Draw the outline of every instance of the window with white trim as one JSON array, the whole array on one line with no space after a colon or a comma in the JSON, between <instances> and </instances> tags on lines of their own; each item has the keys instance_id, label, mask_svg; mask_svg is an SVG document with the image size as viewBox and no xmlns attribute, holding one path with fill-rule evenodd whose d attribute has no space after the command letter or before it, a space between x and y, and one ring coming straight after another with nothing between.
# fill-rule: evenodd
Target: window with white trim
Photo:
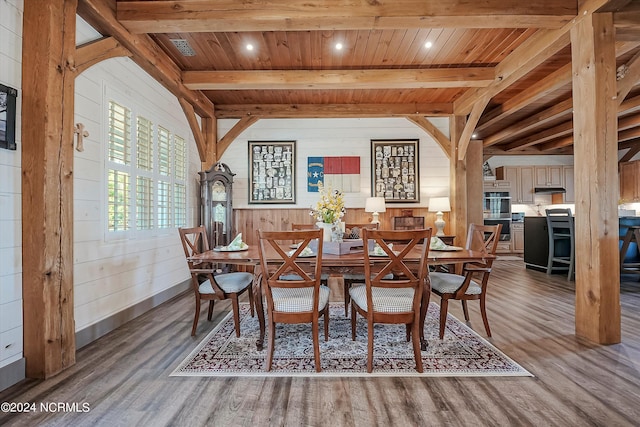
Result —
<instances>
[{"instance_id":1,"label":"window with white trim","mask_svg":"<svg viewBox=\"0 0 640 427\"><path fill-rule=\"evenodd\" d=\"M144 115L136 114L135 110L110 99L108 108L107 204L108 208L107 229L109 233L157 230L186 226L186 142L184 138L174 133L166 126L159 125Z\"/></svg>"}]
</instances>

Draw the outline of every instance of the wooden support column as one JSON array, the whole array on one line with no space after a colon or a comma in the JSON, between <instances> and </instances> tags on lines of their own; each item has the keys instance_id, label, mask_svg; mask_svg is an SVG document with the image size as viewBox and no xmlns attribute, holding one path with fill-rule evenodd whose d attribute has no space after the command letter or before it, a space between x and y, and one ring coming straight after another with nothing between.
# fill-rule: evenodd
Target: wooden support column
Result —
<instances>
[{"instance_id":1,"label":"wooden support column","mask_svg":"<svg viewBox=\"0 0 640 427\"><path fill-rule=\"evenodd\" d=\"M74 83L73 60L75 53L76 11L77 0L43 0L39 2L25 2L23 23L22 104L22 241L24 336L24 355L26 359L26 376L32 378L48 378L75 363L75 336L73 290L73 139L74 117Z\"/></svg>"},{"instance_id":2,"label":"wooden support column","mask_svg":"<svg viewBox=\"0 0 640 427\"><path fill-rule=\"evenodd\" d=\"M483 224L483 184L483 142L479 140L471 140L468 145L465 166L466 164L467 198L467 207L466 218L467 224L475 223L478 224ZM458 243L462 242L458 239Z\"/></svg>"},{"instance_id":3,"label":"wooden support column","mask_svg":"<svg viewBox=\"0 0 640 427\"><path fill-rule=\"evenodd\" d=\"M205 159L202 160L202 170L208 170L218 161L217 144L217 120L214 116L210 117L202 117L202 129L206 144L206 148Z\"/></svg>"},{"instance_id":4,"label":"wooden support column","mask_svg":"<svg viewBox=\"0 0 640 427\"><path fill-rule=\"evenodd\" d=\"M450 232L456 236L458 245L463 245L466 240L467 226L468 222L467 217L467 208L468 196L466 168L466 159L458 160L458 144L466 123L466 118L463 116L451 116L450 121L450 137L452 150L450 154L450 199L452 207L449 220L450 228Z\"/></svg>"},{"instance_id":5,"label":"wooden support column","mask_svg":"<svg viewBox=\"0 0 640 427\"><path fill-rule=\"evenodd\" d=\"M585 17L571 31L573 72L575 193L576 197L575 225L576 243L576 335L601 344L619 343L621 339L620 286L617 201L619 192L618 187L617 164L618 159L615 38L612 13L602 13Z\"/></svg>"}]
</instances>

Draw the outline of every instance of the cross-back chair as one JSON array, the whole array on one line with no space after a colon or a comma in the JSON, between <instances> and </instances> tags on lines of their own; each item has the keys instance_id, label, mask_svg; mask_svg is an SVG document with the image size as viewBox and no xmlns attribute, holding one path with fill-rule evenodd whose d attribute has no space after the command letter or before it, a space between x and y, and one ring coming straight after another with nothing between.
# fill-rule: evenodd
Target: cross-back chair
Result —
<instances>
[{"instance_id":1,"label":"cross-back chair","mask_svg":"<svg viewBox=\"0 0 640 427\"><path fill-rule=\"evenodd\" d=\"M481 313L487 336L492 337L486 313L486 296L488 281L493 261L493 257L486 259L482 262L468 262L463 265L461 274L434 272L430 273L431 285L431 291L441 297L440 312L439 339L443 339L446 323L449 300L461 300L465 319L469 322L469 317L467 305L467 300L479 300ZM471 223L469 227L466 245L466 249L482 252L495 256L502 225L488 226Z\"/></svg>"},{"instance_id":2,"label":"cross-back chair","mask_svg":"<svg viewBox=\"0 0 640 427\"><path fill-rule=\"evenodd\" d=\"M344 299L344 303L345 317L347 317L349 308L350 298L349 291L353 283L364 283L364 274L356 273L343 273ZM362 230L366 229L375 230L379 229L379 223L363 223L359 224L345 224L345 238L359 239L363 238L363 234Z\"/></svg>"},{"instance_id":3,"label":"cross-back chair","mask_svg":"<svg viewBox=\"0 0 640 427\"><path fill-rule=\"evenodd\" d=\"M238 297L248 289L252 318L254 314L253 294L250 289L254 279L254 274L246 272L236 272L217 274L214 267L211 263L194 261L190 257L209 250L209 246L205 226L200 226L189 228L178 228L191 276L191 281L196 301L194 318L191 335L195 336L199 317L202 300L209 301L207 320L211 321L215 300L231 299L236 336L240 337L240 329Z\"/></svg>"},{"instance_id":4,"label":"cross-back chair","mask_svg":"<svg viewBox=\"0 0 640 427\"><path fill-rule=\"evenodd\" d=\"M363 238L365 242L372 240L387 254L388 262L372 264L373 255L365 249L365 263L364 286L355 285L350 289L351 307L352 340L356 339L357 312L367 320L368 340L368 350L367 371L373 372L374 323L405 324L407 341L412 341L417 372L423 372L420 344L420 312L424 287L430 278L427 263L428 245L416 245L423 239L430 240L432 230L428 229L407 231L391 230L363 230ZM413 250L420 250L420 260L417 266L405 263L405 256ZM396 247L390 248L389 244L398 241L407 242L395 251Z\"/></svg>"},{"instance_id":5,"label":"cross-back chair","mask_svg":"<svg viewBox=\"0 0 640 427\"><path fill-rule=\"evenodd\" d=\"M324 315L324 327L325 341L328 341L329 313L329 288L321 284L322 240L322 230L283 231L258 231L259 251L263 278L262 282L266 297L268 329L267 371L271 371L275 342L275 323L312 323L312 329L315 367L317 372L321 372L321 363L319 345L319 318ZM292 240L301 242L296 249L289 249L289 242ZM304 256L311 249L311 242L318 242L311 256Z\"/></svg>"}]
</instances>

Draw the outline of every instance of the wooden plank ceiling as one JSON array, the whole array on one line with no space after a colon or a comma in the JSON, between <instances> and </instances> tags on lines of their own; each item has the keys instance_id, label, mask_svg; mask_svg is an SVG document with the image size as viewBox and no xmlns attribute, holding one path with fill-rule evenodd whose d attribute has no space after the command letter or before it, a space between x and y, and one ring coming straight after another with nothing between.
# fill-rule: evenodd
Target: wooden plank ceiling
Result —
<instances>
[{"instance_id":1,"label":"wooden plank ceiling","mask_svg":"<svg viewBox=\"0 0 640 427\"><path fill-rule=\"evenodd\" d=\"M593 4L615 15L617 64L622 74L627 67L635 80L619 111L619 145L628 158L640 149L640 87L637 83L640 51L640 2L619 0L605 1L548 0L529 2L519 0L453 1L446 2L409 0L349 1L335 0L315 1L293 0L237 1L227 0L115 1L115 22L108 25L87 12L86 4L110 2L106 0L79 0L78 13L106 36L122 34L122 27L134 36L146 35L180 71L184 87L203 93L214 105L217 118L266 117L364 117L469 114L473 105L489 87L501 87L489 93L491 99L481 115L473 137L484 141L485 155L542 154L564 154L572 152L571 50L568 36L555 36L555 32L567 28L582 8ZM193 56L186 56L177 49L174 40L193 49ZM529 68L524 68L530 54L544 57ZM549 38L549 47L535 47Z\"/></svg>"}]
</instances>

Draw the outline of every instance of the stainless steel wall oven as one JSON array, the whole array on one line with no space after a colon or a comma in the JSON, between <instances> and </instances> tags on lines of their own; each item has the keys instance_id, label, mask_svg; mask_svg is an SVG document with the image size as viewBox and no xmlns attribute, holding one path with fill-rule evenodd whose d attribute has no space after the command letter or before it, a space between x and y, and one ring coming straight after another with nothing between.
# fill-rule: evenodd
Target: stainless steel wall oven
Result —
<instances>
[{"instance_id":1,"label":"stainless steel wall oven","mask_svg":"<svg viewBox=\"0 0 640 427\"><path fill-rule=\"evenodd\" d=\"M502 224L500 239L502 241L510 241L511 239L510 233L512 217L511 206L511 197L509 191L484 191L483 216L485 225L493 225Z\"/></svg>"}]
</instances>

